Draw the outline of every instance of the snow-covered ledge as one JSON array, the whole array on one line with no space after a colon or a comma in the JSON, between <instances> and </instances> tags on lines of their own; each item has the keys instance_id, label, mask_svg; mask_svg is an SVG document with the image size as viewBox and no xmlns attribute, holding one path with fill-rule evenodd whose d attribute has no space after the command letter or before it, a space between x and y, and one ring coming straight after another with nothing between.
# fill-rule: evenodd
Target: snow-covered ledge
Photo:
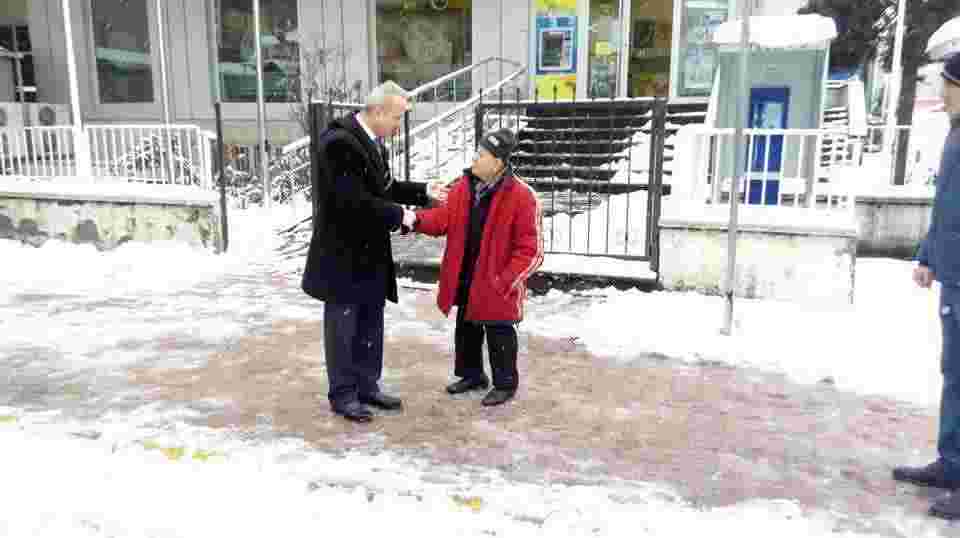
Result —
<instances>
[{"instance_id":1,"label":"snow-covered ledge","mask_svg":"<svg viewBox=\"0 0 960 538\"><path fill-rule=\"evenodd\" d=\"M0 239L15 239L39 246L51 238L80 243L92 243L102 250L108 250L128 241L173 240L218 251L222 251L218 198L215 192L194 187L107 182L99 183L60 181L10 181L0 183Z\"/></svg>"},{"instance_id":2,"label":"snow-covered ledge","mask_svg":"<svg viewBox=\"0 0 960 538\"><path fill-rule=\"evenodd\" d=\"M830 211L783 207L741 206L739 213L739 228L737 257L738 277L735 294L740 297L848 304L852 303L857 243L857 224L852 211ZM664 203L661 221L660 248L660 277L664 288L676 290L697 290L710 294L719 293L726 274L729 210L728 206L707 206L702 203Z\"/></svg>"},{"instance_id":3,"label":"snow-covered ledge","mask_svg":"<svg viewBox=\"0 0 960 538\"><path fill-rule=\"evenodd\" d=\"M920 242L926 234L929 228L935 191L933 185L878 186L865 190L856 197L857 214L859 226L858 254L868 256L880 256L902 258L912 258L915 254Z\"/></svg>"}]
</instances>

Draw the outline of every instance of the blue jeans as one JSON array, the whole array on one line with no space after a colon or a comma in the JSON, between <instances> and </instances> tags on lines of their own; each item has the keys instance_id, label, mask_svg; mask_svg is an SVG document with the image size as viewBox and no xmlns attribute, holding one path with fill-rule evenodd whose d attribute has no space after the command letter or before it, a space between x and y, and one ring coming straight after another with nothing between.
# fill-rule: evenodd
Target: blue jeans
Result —
<instances>
[{"instance_id":1,"label":"blue jeans","mask_svg":"<svg viewBox=\"0 0 960 538\"><path fill-rule=\"evenodd\" d=\"M943 377L943 386L941 399L938 440L938 451L949 478L960 480L960 288L943 285L940 303L940 316L942 324L942 347L941 370Z\"/></svg>"}]
</instances>

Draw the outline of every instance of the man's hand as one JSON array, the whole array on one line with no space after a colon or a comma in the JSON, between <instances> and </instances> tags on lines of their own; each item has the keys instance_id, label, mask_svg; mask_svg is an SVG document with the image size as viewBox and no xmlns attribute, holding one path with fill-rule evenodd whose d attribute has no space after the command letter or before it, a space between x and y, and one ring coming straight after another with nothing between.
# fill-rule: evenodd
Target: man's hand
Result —
<instances>
[{"instance_id":1,"label":"man's hand","mask_svg":"<svg viewBox=\"0 0 960 538\"><path fill-rule=\"evenodd\" d=\"M448 185L444 182L439 180L431 182L427 185L427 193L430 198L438 202L442 203L446 201L449 189Z\"/></svg>"},{"instance_id":2,"label":"man's hand","mask_svg":"<svg viewBox=\"0 0 960 538\"><path fill-rule=\"evenodd\" d=\"M934 280L934 272L928 267L923 265L919 265L914 268L912 277L915 283L922 288L930 288Z\"/></svg>"}]
</instances>

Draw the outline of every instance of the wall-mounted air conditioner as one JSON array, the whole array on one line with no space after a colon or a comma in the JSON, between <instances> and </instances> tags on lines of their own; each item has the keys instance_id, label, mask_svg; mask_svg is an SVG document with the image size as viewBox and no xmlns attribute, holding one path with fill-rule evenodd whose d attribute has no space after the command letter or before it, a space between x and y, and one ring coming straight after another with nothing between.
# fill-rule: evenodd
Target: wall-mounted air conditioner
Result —
<instances>
[{"instance_id":1,"label":"wall-mounted air conditioner","mask_svg":"<svg viewBox=\"0 0 960 538\"><path fill-rule=\"evenodd\" d=\"M26 110L27 115L26 124L33 127L43 127L61 125L66 125L70 123L69 110L67 106L62 104L36 103L26 103Z\"/></svg>"}]
</instances>

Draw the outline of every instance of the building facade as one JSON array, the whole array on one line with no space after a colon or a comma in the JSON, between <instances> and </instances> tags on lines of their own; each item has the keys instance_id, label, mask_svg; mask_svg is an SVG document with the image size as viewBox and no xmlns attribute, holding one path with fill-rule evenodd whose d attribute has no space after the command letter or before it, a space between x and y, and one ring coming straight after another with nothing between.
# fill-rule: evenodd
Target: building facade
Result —
<instances>
[{"instance_id":1,"label":"building facade","mask_svg":"<svg viewBox=\"0 0 960 538\"><path fill-rule=\"evenodd\" d=\"M394 79L409 89L485 58L498 57L528 66L531 92L541 99L568 99L663 96L676 100L707 100L718 60L709 40L712 27L736 15L735 0L260 0L262 50L268 136L274 144L283 144L304 134L295 113L305 89L348 99L383 80ZM83 121L95 123L162 122L165 108L172 123L196 124L213 129L213 98L218 88L224 104L225 133L230 143L251 144L256 141L256 73L252 0L69 0ZM62 0L5 0L0 8L0 47L22 54L23 74L13 80L28 101L65 104L70 98ZM794 14L804 0L752 0L757 15Z\"/></svg>"}]
</instances>

